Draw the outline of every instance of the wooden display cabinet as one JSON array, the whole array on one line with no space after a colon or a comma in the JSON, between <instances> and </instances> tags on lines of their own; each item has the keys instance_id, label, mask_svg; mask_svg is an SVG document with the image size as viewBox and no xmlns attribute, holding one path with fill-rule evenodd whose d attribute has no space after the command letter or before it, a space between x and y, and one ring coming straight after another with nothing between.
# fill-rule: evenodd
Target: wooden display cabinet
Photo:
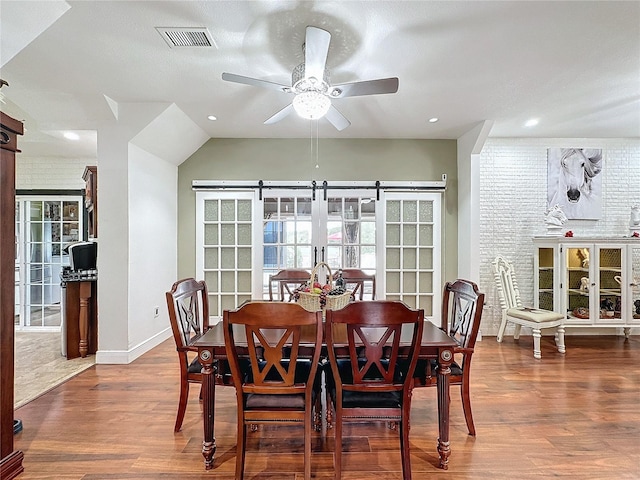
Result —
<instances>
[{"instance_id":1,"label":"wooden display cabinet","mask_svg":"<svg viewBox=\"0 0 640 480\"><path fill-rule=\"evenodd\" d=\"M83 178L85 182L85 206L87 213L87 220L88 234L89 238L97 238L98 234L97 226L98 224L97 193L97 166L87 166L83 174Z\"/></svg>"}]
</instances>

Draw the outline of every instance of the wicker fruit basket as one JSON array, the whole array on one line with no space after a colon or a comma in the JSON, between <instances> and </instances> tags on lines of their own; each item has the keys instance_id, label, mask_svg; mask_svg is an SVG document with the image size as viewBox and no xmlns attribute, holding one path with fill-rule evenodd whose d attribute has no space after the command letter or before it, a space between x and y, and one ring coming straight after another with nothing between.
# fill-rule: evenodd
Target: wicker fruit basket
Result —
<instances>
[{"instance_id":1,"label":"wicker fruit basket","mask_svg":"<svg viewBox=\"0 0 640 480\"><path fill-rule=\"evenodd\" d=\"M349 303L351 296L351 292L346 290L341 294L331 295L325 290L321 293L316 293L301 291L297 291L297 301L302 307L311 312L322 311L326 309L333 310L337 310L343 308ZM333 280L333 276L329 265L323 262L319 262L312 270L309 284L312 288L316 278L320 278L317 276L320 268L325 268L328 275L328 284L332 291L334 287Z\"/></svg>"}]
</instances>

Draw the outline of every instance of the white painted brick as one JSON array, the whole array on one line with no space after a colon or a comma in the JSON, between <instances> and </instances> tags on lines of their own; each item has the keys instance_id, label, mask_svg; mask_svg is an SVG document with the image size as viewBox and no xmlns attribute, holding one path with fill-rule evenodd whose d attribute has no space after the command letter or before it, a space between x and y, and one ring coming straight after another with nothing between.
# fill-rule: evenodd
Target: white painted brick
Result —
<instances>
[{"instance_id":1,"label":"white painted brick","mask_svg":"<svg viewBox=\"0 0 640 480\"><path fill-rule=\"evenodd\" d=\"M486 293L487 307L483 314L481 329L484 335L496 335L502 317L491 267L491 263L497 254L502 254L515 263L521 295L524 303L533 304L533 250L532 236L545 235L544 213L546 209L547 181L547 148L559 147L602 148L604 157L602 200L602 217L599 221L571 220L564 225L566 230L573 230L576 236L623 236L629 234L628 225L631 205L640 204L640 139L497 139L489 138L481 152L480 171L480 230L479 234L480 276L479 288Z\"/></svg>"},{"instance_id":2,"label":"white painted brick","mask_svg":"<svg viewBox=\"0 0 640 480\"><path fill-rule=\"evenodd\" d=\"M45 158L23 157L16 162L16 188L20 189L39 190L44 189L67 190L76 190L83 189L85 184L82 178L86 165L95 165L95 159L59 158Z\"/></svg>"}]
</instances>

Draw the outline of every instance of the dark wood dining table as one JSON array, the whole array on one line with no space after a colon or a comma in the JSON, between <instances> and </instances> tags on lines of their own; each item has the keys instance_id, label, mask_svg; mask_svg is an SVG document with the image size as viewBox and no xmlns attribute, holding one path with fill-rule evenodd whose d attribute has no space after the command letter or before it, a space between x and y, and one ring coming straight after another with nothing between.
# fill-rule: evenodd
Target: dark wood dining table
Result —
<instances>
[{"instance_id":1,"label":"dark wood dining table","mask_svg":"<svg viewBox=\"0 0 640 480\"><path fill-rule=\"evenodd\" d=\"M216 384L226 384L221 377L222 373L216 371L215 360L226 360L226 351L222 323L221 321L195 340L190 344L198 349L198 357L202 367L202 392L204 435L202 451L206 470L213 468L216 445L214 433L215 389ZM453 350L457 345L456 341L435 325L429 321L425 321L422 338L419 359L437 359L439 366L437 370L437 396L439 427L439 435L437 443L437 448L440 459L440 468L447 470L450 453L449 430L449 419L450 397L449 386L450 366L453 359ZM237 344L242 346L244 331L239 329L233 333ZM313 335L310 330L308 343L313 344ZM410 342L407 338L407 347ZM302 335L304 344L304 331Z\"/></svg>"}]
</instances>

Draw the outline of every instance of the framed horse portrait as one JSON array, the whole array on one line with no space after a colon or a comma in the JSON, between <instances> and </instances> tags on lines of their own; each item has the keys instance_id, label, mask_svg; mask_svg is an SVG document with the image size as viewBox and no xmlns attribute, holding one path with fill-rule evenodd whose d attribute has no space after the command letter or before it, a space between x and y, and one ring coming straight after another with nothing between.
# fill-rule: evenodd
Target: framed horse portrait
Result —
<instances>
[{"instance_id":1,"label":"framed horse portrait","mask_svg":"<svg viewBox=\"0 0 640 480\"><path fill-rule=\"evenodd\" d=\"M597 220L601 218L602 210L602 174L603 162L602 149L570 148L550 148L547 150L548 184L547 198L549 210L558 204L568 219Z\"/></svg>"}]
</instances>

